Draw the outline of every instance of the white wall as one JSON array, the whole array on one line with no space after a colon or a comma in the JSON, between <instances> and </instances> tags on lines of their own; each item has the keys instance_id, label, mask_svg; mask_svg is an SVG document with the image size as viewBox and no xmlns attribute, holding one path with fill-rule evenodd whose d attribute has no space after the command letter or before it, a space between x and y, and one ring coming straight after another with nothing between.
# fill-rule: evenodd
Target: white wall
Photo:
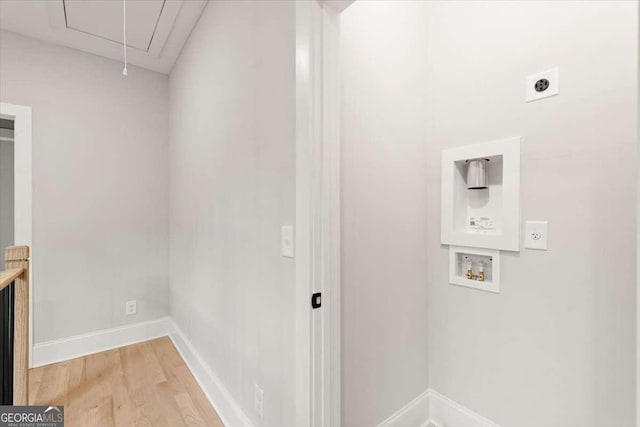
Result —
<instances>
[{"instance_id":1,"label":"white wall","mask_svg":"<svg viewBox=\"0 0 640 427\"><path fill-rule=\"evenodd\" d=\"M632 427L635 421L635 211L637 168L638 7L636 2L531 2L428 2L426 13L428 67L426 73L428 107L424 114L428 133L429 166L428 225L429 293L429 370L431 387L505 426L585 427L605 425ZM512 135L523 135L521 192L522 220L549 220L549 252L525 251L503 255L502 294L492 295L447 285L447 248L439 245L439 153L442 148L495 139ZM556 66L560 69L560 96L524 104L524 76Z\"/></svg>"},{"instance_id":2,"label":"white wall","mask_svg":"<svg viewBox=\"0 0 640 427\"><path fill-rule=\"evenodd\" d=\"M34 331L36 343L168 315L168 146L167 142L168 76L132 67L127 78L121 75L121 63L2 31L0 35L0 99L4 102L31 106L33 110L33 215ZM125 317L125 300L138 300L138 315Z\"/></svg>"},{"instance_id":3,"label":"white wall","mask_svg":"<svg viewBox=\"0 0 640 427\"><path fill-rule=\"evenodd\" d=\"M14 144L12 140L0 140L0 252L8 246L13 245L14 237ZM0 128L0 137L9 138L13 138L14 133L12 129L8 129Z\"/></svg>"},{"instance_id":4,"label":"white wall","mask_svg":"<svg viewBox=\"0 0 640 427\"><path fill-rule=\"evenodd\" d=\"M346 427L375 426L427 389L427 302L426 207L427 182L424 111L427 107L423 67L415 67L416 61L425 61L423 2L414 2L399 6L393 3L357 1L341 15L342 85L343 89L342 122L342 425Z\"/></svg>"},{"instance_id":5,"label":"white wall","mask_svg":"<svg viewBox=\"0 0 640 427\"><path fill-rule=\"evenodd\" d=\"M281 224L293 224L295 213L294 121L295 117L294 31L295 27L294 3L287 1L216 1L208 4L170 76L171 285L170 305L172 317L256 426L288 427L294 425L295 405L295 368L294 348L295 316L294 259L280 257L279 237ZM264 389L264 419L258 418L253 405L254 383Z\"/></svg>"},{"instance_id":6,"label":"white wall","mask_svg":"<svg viewBox=\"0 0 640 427\"><path fill-rule=\"evenodd\" d=\"M632 427L635 420L635 241L636 237L638 8L637 2L357 2L344 13L342 24L345 70L343 116L345 195L344 230L345 272L345 319L344 391L360 391L362 398L345 397L344 419L348 425L373 425L393 410L385 402L392 398L390 389L402 395L404 402L394 402L397 409L410 400L409 388L417 388L416 380L399 381L418 353L427 362L420 350L412 347L428 328L428 386L504 426L591 427L602 425ZM522 159L522 219L549 220L549 252L525 251L503 255L502 291L499 295L448 285L448 247L440 245L440 150L514 135L524 136ZM524 103L525 75L559 66L561 95L533 103ZM428 288L428 322L411 312L425 298L406 271L418 270L417 261L405 254L406 247L419 252L427 274L422 286ZM403 336L388 355L389 335ZM360 343L349 344L349 338L363 340L369 351L363 354ZM423 151L406 142L421 139ZM410 220L417 211L422 215L422 222ZM402 289L412 300L395 296ZM358 295L367 298L360 304L355 300ZM415 376L427 378L419 368Z\"/></svg>"}]
</instances>

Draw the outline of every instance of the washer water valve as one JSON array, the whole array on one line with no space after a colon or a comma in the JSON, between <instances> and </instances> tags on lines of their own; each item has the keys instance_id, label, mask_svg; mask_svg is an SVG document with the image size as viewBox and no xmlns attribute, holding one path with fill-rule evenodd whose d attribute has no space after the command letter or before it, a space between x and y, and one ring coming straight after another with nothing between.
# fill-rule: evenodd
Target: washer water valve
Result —
<instances>
[{"instance_id":1,"label":"washer water valve","mask_svg":"<svg viewBox=\"0 0 640 427\"><path fill-rule=\"evenodd\" d=\"M474 274L473 269L473 260L470 256L465 255L466 270L465 277L470 280L485 281L485 275L484 270L485 262L481 261L478 262L478 275Z\"/></svg>"},{"instance_id":2,"label":"washer water valve","mask_svg":"<svg viewBox=\"0 0 640 427\"><path fill-rule=\"evenodd\" d=\"M479 263L479 272L477 278L478 281L483 281L485 280L484 269L484 264L481 260Z\"/></svg>"},{"instance_id":3,"label":"washer water valve","mask_svg":"<svg viewBox=\"0 0 640 427\"><path fill-rule=\"evenodd\" d=\"M474 276L473 274L472 265L472 260L470 257L466 256L465 256L467 267L465 278L472 280Z\"/></svg>"}]
</instances>

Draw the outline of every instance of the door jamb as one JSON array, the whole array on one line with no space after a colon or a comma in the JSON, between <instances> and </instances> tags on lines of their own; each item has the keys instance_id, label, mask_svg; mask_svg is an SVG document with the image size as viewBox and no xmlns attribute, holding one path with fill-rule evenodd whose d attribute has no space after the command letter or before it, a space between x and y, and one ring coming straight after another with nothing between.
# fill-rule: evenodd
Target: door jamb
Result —
<instances>
[{"instance_id":1,"label":"door jamb","mask_svg":"<svg viewBox=\"0 0 640 427\"><path fill-rule=\"evenodd\" d=\"M315 0L296 3L296 267L296 427L339 427L341 420L340 282L341 272L340 186L341 182L340 110L341 100L340 89L339 16L355 0ZM315 292L322 292L324 307L312 312L309 298Z\"/></svg>"},{"instance_id":2,"label":"door jamb","mask_svg":"<svg viewBox=\"0 0 640 427\"><path fill-rule=\"evenodd\" d=\"M30 259L33 260L32 229L32 111L31 107L0 102L0 118L14 120L14 245L26 245L30 247ZM29 334L29 346L28 365L30 369L33 365L32 361L34 345L33 322L33 270L30 262L29 267Z\"/></svg>"},{"instance_id":3,"label":"door jamb","mask_svg":"<svg viewBox=\"0 0 640 427\"><path fill-rule=\"evenodd\" d=\"M329 304L324 331L325 346L324 351L325 380L330 385L324 389L325 406L325 420L324 427L340 427L341 423L341 97L340 74L340 12L353 2L344 0L338 3L327 3L323 11L322 28L323 39L322 50L322 126L323 148L322 166L323 224L323 273L325 277L325 290Z\"/></svg>"},{"instance_id":4,"label":"door jamb","mask_svg":"<svg viewBox=\"0 0 640 427\"><path fill-rule=\"evenodd\" d=\"M295 2L295 199L295 305L295 409L295 425L299 427L312 427L313 413L312 399L314 396L312 382L313 355L312 350L312 317L310 299L314 291L314 282L317 277L317 271L313 268L316 255L312 249L318 243L313 233L314 212L314 199L318 196L314 195L314 149L319 143L317 132L319 122L317 105L316 84L318 78L313 55L318 50L316 34L318 27L315 21L318 5L315 1Z\"/></svg>"}]
</instances>

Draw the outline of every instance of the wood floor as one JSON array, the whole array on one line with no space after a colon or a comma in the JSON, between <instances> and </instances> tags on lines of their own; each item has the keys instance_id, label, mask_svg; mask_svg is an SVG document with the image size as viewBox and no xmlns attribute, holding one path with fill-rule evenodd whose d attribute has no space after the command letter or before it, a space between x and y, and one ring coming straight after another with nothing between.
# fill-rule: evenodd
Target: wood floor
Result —
<instances>
[{"instance_id":1,"label":"wood floor","mask_svg":"<svg viewBox=\"0 0 640 427\"><path fill-rule=\"evenodd\" d=\"M169 338L165 337L158 339L29 370L29 405L65 405L65 427L152 426L173 427L188 426L224 427L222 423Z\"/></svg>"}]
</instances>

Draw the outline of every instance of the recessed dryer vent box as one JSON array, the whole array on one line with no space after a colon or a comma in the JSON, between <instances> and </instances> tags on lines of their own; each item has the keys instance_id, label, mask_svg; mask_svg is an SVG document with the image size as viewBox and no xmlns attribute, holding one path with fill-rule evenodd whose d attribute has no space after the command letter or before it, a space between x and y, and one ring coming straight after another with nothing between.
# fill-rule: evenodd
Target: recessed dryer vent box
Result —
<instances>
[{"instance_id":1,"label":"recessed dryer vent box","mask_svg":"<svg viewBox=\"0 0 640 427\"><path fill-rule=\"evenodd\" d=\"M451 245L519 251L520 231L519 223L520 209L520 137L442 150L442 190L441 243Z\"/></svg>"},{"instance_id":2,"label":"recessed dryer vent box","mask_svg":"<svg viewBox=\"0 0 640 427\"><path fill-rule=\"evenodd\" d=\"M457 285L498 293L500 292L500 254L498 250L478 249L474 248L450 246L450 283Z\"/></svg>"}]
</instances>

